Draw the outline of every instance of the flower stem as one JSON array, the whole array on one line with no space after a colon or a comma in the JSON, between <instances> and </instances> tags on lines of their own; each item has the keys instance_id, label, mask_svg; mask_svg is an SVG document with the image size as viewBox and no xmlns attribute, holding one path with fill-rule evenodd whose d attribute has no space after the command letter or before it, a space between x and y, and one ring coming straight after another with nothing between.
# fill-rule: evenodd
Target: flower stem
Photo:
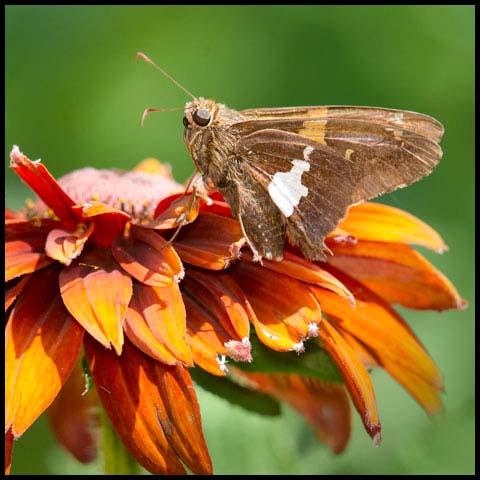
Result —
<instances>
[{"instance_id":1,"label":"flower stem","mask_svg":"<svg viewBox=\"0 0 480 480\"><path fill-rule=\"evenodd\" d=\"M102 436L102 447L104 462L104 474L111 475L132 475L140 474L140 468L137 462L132 457L119 438L114 429L106 413L102 410L101 428Z\"/></svg>"}]
</instances>

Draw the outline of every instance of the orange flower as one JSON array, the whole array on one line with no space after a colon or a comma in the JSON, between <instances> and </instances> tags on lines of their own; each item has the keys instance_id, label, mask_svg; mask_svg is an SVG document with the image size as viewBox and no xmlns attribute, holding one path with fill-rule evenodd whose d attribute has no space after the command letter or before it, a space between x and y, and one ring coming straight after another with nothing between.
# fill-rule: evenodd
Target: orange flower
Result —
<instances>
[{"instance_id":1,"label":"orange flower","mask_svg":"<svg viewBox=\"0 0 480 480\"><path fill-rule=\"evenodd\" d=\"M255 262L227 205L217 194L200 203L180 193L184 189L151 159L130 173L84 169L55 180L41 163L31 161L15 147L11 155L11 167L44 201L30 204L22 213L6 212L6 310L9 314L6 332L6 469L10 459L13 438L18 438L47 408L57 437L80 461L90 461L95 455L96 394L82 395L82 369L77 365L83 349L99 398L121 440L140 464L153 473L185 474L184 463L193 473L212 473L212 466L202 431L200 413L190 373L195 365L224 382L231 382L290 403L314 426L320 439L336 453L345 449L350 433L349 395L374 441L380 442L380 423L368 367L384 367L431 415L441 408L442 375L406 323L391 307L392 303L423 309L461 308L465 305L449 281L407 243L416 243L439 251L447 248L431 228L405 212L379 204L367 203L350 208L348 216L326 240L333 253L326 263L310 263L288 244L282 262ZM176 232L179 219L189 224Z\"/></svg>"}]
</instances>

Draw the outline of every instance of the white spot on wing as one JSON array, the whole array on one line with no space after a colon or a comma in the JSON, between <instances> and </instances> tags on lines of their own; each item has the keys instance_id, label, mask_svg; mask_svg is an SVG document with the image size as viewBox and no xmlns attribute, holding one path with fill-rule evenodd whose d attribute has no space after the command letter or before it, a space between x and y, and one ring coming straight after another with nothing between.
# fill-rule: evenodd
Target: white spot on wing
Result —
<instances>
[{"instance_id":1,"label":"white spot on wing","mask_svg":"<svg viewBox=\"0 0 480 480\"><path fill-rule=\"evenodd\" d=\"M306 146L303 152L304 158L306 161L310 161L310 154L313 152L314 148L310 146Z\"/></svg>"},{"instance_id":2,"label":"white spot on wing","mask_svg":"<svg viewBox=\"0 0 480 480\"><path fill-rule=\"evenodd\" d=\"M310 165L308 161L294 159L292 162L292 169L288 172L277 172L273 177L268 189L270 197L285 216L288 217L292 215L295 207L299 204L301 198L308 195L308 188L302 184L301 179L303 173L310 170ZM304 156L307 160L313 149L311 146L304 149Z\"/></svg>"}]
</instances>

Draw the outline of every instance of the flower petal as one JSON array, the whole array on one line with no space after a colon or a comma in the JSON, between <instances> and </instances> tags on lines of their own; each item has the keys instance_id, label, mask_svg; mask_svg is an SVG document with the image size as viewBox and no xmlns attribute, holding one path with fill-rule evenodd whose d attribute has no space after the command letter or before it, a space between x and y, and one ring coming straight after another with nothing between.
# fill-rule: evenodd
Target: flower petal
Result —
<instances>
[{"instance_id":1,"label":"flower petal","mask_svg":"<svg viewBox=\"0 0 480 480\"><path fill-rule=\"evenodd\" d=\"M155 220L146 226L158 230L166 230L174 228L194 222L198 216L199 212L200 196L193 196L192 193L178 193L165 198L158 203L154 214Z\"/></svg>"},{"instance_id":2,"label":"flower petal","mask_svg":"<svg viewBox=\"0 0 480 480\"><path fill-rule=\"evenodd\" d=\"M183 268L180 259L175 251L159 234L152 230L132 225L129 239L117 238L112 245L112 253L114 257L124 270L137 280L147 285L156 286L168 286L183 276Z\"/></svg>"},{"instance_id":3,"label":"flower petal","mask_svg":"<svg viewBox=\"0 0 480 480\"><path fill-rule=\"evenodd\" d=\"M182 228L173 245L183 261L192 265L213 270L221 270L227 268L231 262L239 257L240 248L245 244L241 230L238 222L233 219L209 213L202 213L195 222Z\"/></svg>"},{"instance_id":4,"label":"flower petal","mask_svg":"<svg viewBox=\"0 0 480 480\"><path fill-rule=\"evenodd\" d=\"M182 288L190 293L203 307L211 312L229 335L231 339L240 340L246 337L248 338L250 333L250 321L249 321L247 301L243 292L233 279L229 273L221 272L211 272L189 267L186 277L182 283Z\"/></svg>"},{"instance_id":5,"label":"flower petal","mask_svg":"<svg viewBox=\"0 0 480 480\"><path fill-rule=\"evenodd\" d=\"M70 208L76 204L65 191L60 186L43 164L38 161L33 162L20 151L17 146L13 146L10 156L11 161L10 166L22 179L53 211L64 223L66 228L76 226L76 219Z\"/></svg>"},{"instance_id":6,"label":"flower petal","mask_svg":"<svg viewBox=\"0 0 480 480\"><path fill-rule=\"evenodd\" d=\"M328 257L328 263L347 273L364 284L388 303L396 303L410 308L443 310L451 308L465 308L465 303L449 280L420 254L407 245L399 243L390 243L367 241L361 241L354 245L340 245L332 246L333 256Z\"/></svg>"},{"instance_id":7,"label":"flower petal","mask_svg":"<svg viewBox=\"0 0 480 480\"><path fill-rule=\"evenodd\" d=\"M127 308L132 295L132 279L119 268L112 258L96 252L92 252L82 257L82 262L77 262L63 269L59 276L61 294L65 305L74 318L96 339L108 349L112 344L118 354L122 353L123 337L122 323L125 317Z\"/></svg>"},{"instance_id":8,"label":"flower petal","mask_svg":"<svg viewBox=\"0 0 480 480\"><path fill-rule=\"evenodd\" d=\"M435 230L414 216L404 211L397 208L381 204L370 202L366 202L350 207L347 214L346 218L339 223L338 228L347 232L354 237L361 240L367 240L389 242L395 242L421 245L434 250L440 253L448 249L442 239ZM333 243L328 243L330 248Z\"/></svg>"},{"instance_id":9,"label":"flower petal","mask_svg":"<svg viewBox=\"0 0 480 480\"><path fill-rule=\"evenodd\" d=\"M123 234L126 225L131 219L130 215L122 211L109 206L100 202L92 202L94 201L79 205L75 205L72 209L81 221L88 223L92 222L95 226L91 239L100 247L109 248L114 239Z\"/></svg>"},{"instance_id":10,"label":"flower petal","mask_svg":"<svg viewBox=\"0 0 480 480\"><path fill-rule=\"evenodd\" d=\"M5 436L5 475L9 475L11 467L11 461L13 448L13 444L14 438L11 428L10 428L6 431Z\"/></svg>"},{"instance_id":11,"label":"flower petal","mask_svg":"<svg viewBox=\"0 0 480 480\"><path fill-rule=\"evenodd\" d=\"M134 291L124 323L125 332L132 342L145 353L158 360L169 365L173 365L179 362L189 366L193 366L193 362L189 347L186 342L186 316L185 309L178 285L174 283L168 287L150 287L134 282Z\"/></svg>"},{"instance_id":12,"label":"flower petal","mask_svg":"<svg viewBox=\"0 0 480 480\"><path fill-rule=\"evenodd\" d=\"M233 378L239 377L247 382L248 386L286 402L303 415L308 422L313 425L320 440L327 445L335 453L341 453L345 448L349 440L351 429L351 419L350 404L344 385L321 381L304 376L285 374L269 374L245 372L236 368L232 370Z\"/></svg>"},{"instance_id":13,"label":"flower petal","mask_svg":"<svg viewBox=\"0 0 480 480\"><path fill-rule=\"evenodd\" d=\"M71 232L61 229L54 229L49 232L45 245L45 253L51 258L58 261L63 264L68 266L76 258L82 253L85 244L88 240L94 229L94 224L91 224L86 231L79 231Z\"/></svg>"},{"instance_id":14,"label":"flower petal","mask_svg":"<svg viewBox=\"0 0 480 480\"><path fill-rule=\"evenodd\" d=\"M52 263L52 260L45 255L45 243L48 233L53 225L59 226L59 222L55 222L42 220L25 221L15 222L5 226L5 281L8 281L19 276L39 270Z\"/></svg>"},{"instance_id":15,"label":"flower petal","mask_svg":"<svg viewBox=\"0 0 480 480\"><path fill-rule=\"evenodd\" d=\"M23 289L26 284L31 277L31 275L26 275L17 281L12 281L8 286L5 291L5 313L17 298L17 297Z\"/></svg>"},{"instance_id":16,"label":"flower petal","mask_svg":"<svg viewBox=\"0 0 480 480\"><path fill-rule=\"evenodd\" d=\"M122 356L117 356L89 338L84 341L86 354L99 396L118 434L135 459L145 468L155 474L185 474L181 460L196 474L208 474L213 471L201 427L200 412L192 383L186 369L182 367L169 367L143 354L126 340Z\"/></svg>"},{"instance_id":17,"label":"flower petal","mask_svg":"<svg viewBox=\"0 0 480 480\"><path fill-rule=\"evenodd\" d=\"M58 291L58 269L50 268L35 274L26 285L10 315L5 334L5 361L6 365L5 396L6 409L5 418L6 429L11 425L13 434L17 439L53 401L72 370L79 353L84 330L70 315L64 306Z\"/></svg>"},{"instance_id":18,"label":"flower petal","mask_svg":"<svg viewBox=\"0 0 480 480\"><path fill-rule=\"evenodd\" d=\"M353 296L343 284L334 276L319 266L304 259L288 251L284 251L284 257L282 261L271 261L264 259L262 261L264 267L271 270L278 272L306 283L310 283L330 290L348 299L354 304L355 301ZM249 250L242 253L242 261L254 262L253 255Z\"/></svg>"},{"instance_id":19,"label":"flower petal","mask_svg":"<svg viewBox=\"0 0 480 480\"><path fill-rule=\"evenodd\" d=\"M328 321L324 320L320 326L320 337L322 340L325 348L334 359L341 371L354 405L360 414L367 431L373 439L375 444L379 446L381 439L381 428L373 386L368 372L350 347L342 337Z\"/></svg>"},{"instance_id":20,"label":"flower petal","mask_svg":"<svg viewBox=\"0 0 480 480\"><path fill-rule=\"evenodd\" d=\"M51 426L57 440L66 449L81 463L88 463L93 461L97 455L99 427L99 401L95 390L85 391L85 380L80 361L77 361L71 374L52 404L47 411Z\"/></svg>"},{"instance_id":21,"label":"flower petal","mask_svg":"<svg viewBox=\"0 0 480 480\"><path fill-rule=\"evenodd\" d=\"M267 346L278 351L286 351L295 350L299 352L303 350L303 340L312 335L312 330L316 331L316 325L321 321L321 313L320 308L314 297L302 283L294 279L259 266L240 262L231 270L234 279L240 285L255 313L256 317L252 318L258 338Z\"/></svg>"},{"instance_id":22,"label":"flower petal","mask_svg":"<svg viewBox=\"0 0 480 480\"><path fill-rule=\"evenodd\" d=\"M384 367L397 381L403 385L428 412L437 410L439 399L436 395L433 404L429 405L430 392L427 399L416 396L420 390L416 384L420 379L438 391L443 389L443 380L440 372L415 335L402 318L391 307L360 283L337 272L340 280L354 293L357 303L354 310L342 298L333 295L329 292L315 287L314 293L321 304L324 312L344 329L359 340L374 356L380 365ZM416 383L405 383L409 379ZM402 374L403 369L408 373Z\"/></svg>"}]
</instances>

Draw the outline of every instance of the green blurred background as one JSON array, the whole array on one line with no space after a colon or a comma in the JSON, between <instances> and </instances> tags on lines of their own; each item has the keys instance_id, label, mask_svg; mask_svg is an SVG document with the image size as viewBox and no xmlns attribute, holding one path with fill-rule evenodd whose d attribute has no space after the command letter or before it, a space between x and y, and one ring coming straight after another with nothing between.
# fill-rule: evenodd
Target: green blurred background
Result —
<instances>
[{"instance_id":1,"label":"green blurred background","mask_svg":"<svg viewBox=\"0 0 480 480\"><path fill-rule=\"evenodd\" d=\"M474 6L83 6L7 6L6 11L6 204L16 209L30 193L8 169L8 153L14 143L32 159L41 158L56 177L83 166L130 168L145 157L154 156L171 164L176 178L183 181L192 171L192 163L182 141L182 112L152 114L142 129L140 119L144 107L182 107L188 98L146 63L133 61L135 53L143 50L195 95L212 97L236 109L272 106L348 104L390 107L426 112L445 124L444 157L436 171L422 182L384 197L382 201L410 211L437 229L451 249L441 256L422 250L454 283L470 306L465 312L402 312L446 376L445 411L432 419L384 372L373 373L383 428L383 444L376 449L354 413L353 436L347 449L341 456L330 455L296 413L285 407L283 416L271 418L248 413L198 389L205 431L216 473L265 474L472 474L474 468ZM55 444L43 417L15 445L12 473L101 473L100 463L84 467L73 460Z\"/></svg>"}]
</instances>

